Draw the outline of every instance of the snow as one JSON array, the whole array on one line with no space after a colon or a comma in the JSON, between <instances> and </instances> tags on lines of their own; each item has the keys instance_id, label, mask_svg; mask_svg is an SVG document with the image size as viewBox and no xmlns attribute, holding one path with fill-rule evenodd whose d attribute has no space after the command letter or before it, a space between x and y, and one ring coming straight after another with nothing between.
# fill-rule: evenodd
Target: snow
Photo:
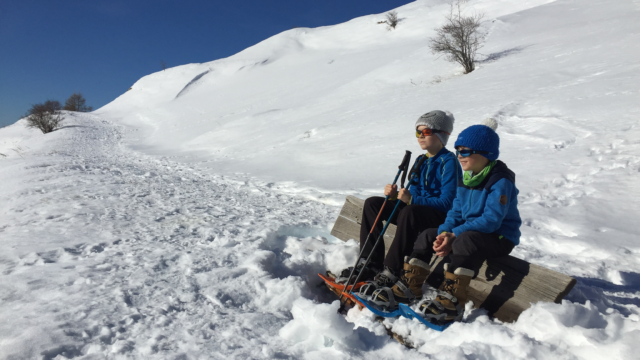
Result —
<instances>
[{"instance_id":1,"label":"snow","mask_svg":"<svg viewBox=\"0 0 640 360\"><path fill-rule=\"evenodd\" d=\"M477 70L469 74L429 53L426 40L443 20L445 0L417 1L396 9L401 20L395 31L378 24L385 14L366 16L336 26L286 31L226 59L181 66L143 77L118 99L90 114L66 113L65 128L46 135L25 127L24 120L0 130L0 313L0 359L221 358L596 359L630 359L640 348L640 249L637 230L640 161L639 90L640 4L636 1L530 1L472 0L468 5L486 13L490 34ZM462 129L490 116L498 120L502 159L517 174L523 237L512 255L575 277L579 282L562 304L536 303L511 325L490 319L483 310L468 308L464 320L440 334L406 318L387 320L385 324L416 346L412 351L393 341L369 311L352 309L346 318L338 315L336 298L321 288L316 273L329 269L336 271L355 262L357 243L340 241L328 235L346 195L375 196L392 177L405 150L420 152L413 139L413 124L420 115L434 109L450 110L457 118L449 149Z\"/></svg>"}]
</instances>

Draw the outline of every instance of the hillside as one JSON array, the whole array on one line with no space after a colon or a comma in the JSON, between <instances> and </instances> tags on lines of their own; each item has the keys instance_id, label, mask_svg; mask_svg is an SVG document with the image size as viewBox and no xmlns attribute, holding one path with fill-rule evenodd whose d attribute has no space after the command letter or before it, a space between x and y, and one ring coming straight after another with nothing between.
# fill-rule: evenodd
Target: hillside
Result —
<instances>
[{"instance_id":1,"label":"hillside","mask_svg":"<svg viewBox=\"0 0 640 360\"><path fill-rule=\"evenodd\" d=\"M640 161L640 64L640 5L637 1L567 0L474 0L468 5L485 13L489 35L476 71L464 76L460 67L430 54L427 44L447 9L445 0L425 0L396 9L401 20L393 32L378 23L385 14L367 16L334 26L288 30L226 59L171 68L143 77L116 100L90 114L68 114L66 127L47 136L25 128L23 121L0 130L0 243L4 249L0 257L0 358L238 358L362 358L511 359L515 358L574 359L629 358L640 349L635 341L640 334L640 232L637 227ZM407 333L419 349L410 351L393 342L368 313L352 310L346 320L335 313L336 303L318 289L315 272L343 267L355 258L356 243L341 243L327 234L346 195L376 196L392 178L405 150L419 154L412 127L419 115L434 109L450 110L457 118L449 149L462 129L490 116L498 120L502 159L516 172L523 237L512 255L578 278L578 284L563 304L536 304L514 324L499 324L479 310L468 311L465 321L439 334L402 319L393 323L395 331Z\"/></svg>"}]
</instances>

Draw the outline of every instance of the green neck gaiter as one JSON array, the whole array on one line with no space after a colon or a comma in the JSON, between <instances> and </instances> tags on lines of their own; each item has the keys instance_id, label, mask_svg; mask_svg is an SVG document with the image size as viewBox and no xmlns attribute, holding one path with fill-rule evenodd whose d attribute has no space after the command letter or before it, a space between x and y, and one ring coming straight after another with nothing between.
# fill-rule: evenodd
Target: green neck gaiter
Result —
<instances>
[{"instance_id":1,"label":"green neck gaiter","mask_svg":"<svg viewBox=\"0 0 640 360\"><path fill-rule=\"evenodd\" d=\"M477 174L472 177L470 171L465 171L463 175L463 183L467 186L474 187L480 184L485 178L493 168L497 161L491 161L481 172Z\"/></svg>"}]
</instances>

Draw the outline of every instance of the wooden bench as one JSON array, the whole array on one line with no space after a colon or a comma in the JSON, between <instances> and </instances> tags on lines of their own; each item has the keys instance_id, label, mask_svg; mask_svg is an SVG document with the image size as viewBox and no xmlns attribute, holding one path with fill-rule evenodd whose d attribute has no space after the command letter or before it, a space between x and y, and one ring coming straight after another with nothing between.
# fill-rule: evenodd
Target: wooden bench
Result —
<instances>
[{"instance_id":1,"label":"wooden bench","mask_svg":"<svg viewBox=\"0 0 640 360\"><path fill-rule=\"evenodd\" d=\"M534 303L544 301L559 303L566 296L576 283L574 278L511 256L486 260L480 268L475 279L471 282L469 290L469 299L473 301L476 308L481 307L487 309L490 315L504 322L514 322L520 314ZM344 241L351 239L359 240L360 228L364 200L349 195L331 232L332 235ZM397 228L390 224L384 237L385 247L385 254L389 248ZM442 268L443 264L440 258L434 256L432 268L432 274L442 274Z\"/></svg>"}]
</instances>

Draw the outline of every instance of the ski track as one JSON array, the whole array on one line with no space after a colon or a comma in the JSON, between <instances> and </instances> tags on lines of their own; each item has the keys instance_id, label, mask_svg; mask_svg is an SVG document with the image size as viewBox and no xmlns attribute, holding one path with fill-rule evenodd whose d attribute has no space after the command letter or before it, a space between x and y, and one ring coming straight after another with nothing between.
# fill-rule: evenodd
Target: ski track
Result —
<instances>
[{"instance_id":1,"label":"ski track","mask_svg":"<svg viewBox=\"0 0 640 360\"><path fill-rule=\"evenodd\" d=\"M163 159L157 159L121 149L122 129L94 116L75 117L78 125L63 130L66 139L44 153L29 154L22 169L28 179L17 192L1 201L12 204L0 222L0 236L11 243L13 250L0 256L0 302L3 321L0 329L0 358L11 359L36 358L53 359L58 355L88 358L121 355L149 358L189 358L204 354L209 358L245 358L288 357L285 342L274 331L290 320L290 303L309 288L299 277L291 277L274 265L286 236L277 231L284 227L302 228L324 225L336 217L336 208L280 194L251 182L198 173L197 169ZM46 243L44 251L24 253L20 246L22 228ZM33 350L28 354L11 352L25 347ZM22 344L39 339L32 347ZM30 294L30 299L21 298L18 294Z\"/></svg>"}]
</instances>

